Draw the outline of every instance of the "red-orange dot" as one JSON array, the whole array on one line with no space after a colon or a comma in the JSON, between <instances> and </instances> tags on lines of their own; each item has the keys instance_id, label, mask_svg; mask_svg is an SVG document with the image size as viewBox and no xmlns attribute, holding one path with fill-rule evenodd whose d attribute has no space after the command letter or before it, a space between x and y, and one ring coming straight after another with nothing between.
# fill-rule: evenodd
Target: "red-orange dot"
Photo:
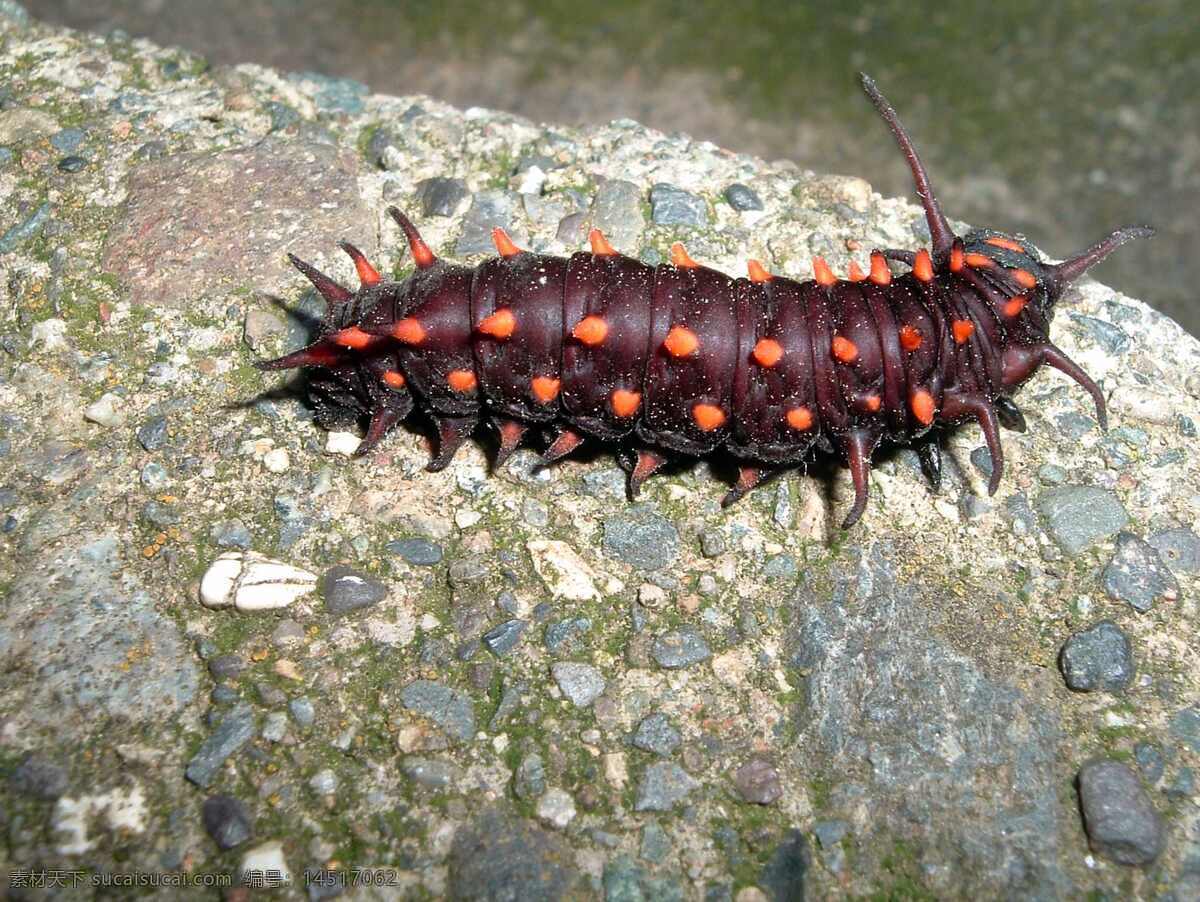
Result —
<instances>
[{"instance_id":1,"label":"red-orange dot","mask_svg":"<svg viewBox=\"0 0 1200 902\"><path fill-rule=\"evenodd\" d=\"M604 319L595 315L589 315L580 321L574 328L572 334L576 339L585 345L594 347L603 343L608 333L608 326Z\"/></svg>"},{"instance_id":2,"label":"red-orange dot","mask_svg":"<svg viewBox=\"0 0 1200 902\"><path fill-rule=\"evenodd\" d=\"M597 256L614 256L619 254L612 246L604 235L601 230L593 228L589 233L589 241L591 248L593 254Z\"/></svg>"},{"instance_id":3,"label":"red-orange dot","mask_svg":"<svg viewBox=\"0 0 1200 902\"><path fill-rule=\"evenodd\" d=\"M1022 288L1031 289L1037 286L1037 279L1033 274L1023 269L1018 269L1013 271L1013 277Z\"/></svg>"},{"instance_id":4,"label":"red-orange dot","mask_svg":"<svg viewBox=\"0 0 1200 902\"><path fill-rule=\"evenodd\" d=\"M492 237L495 245L500 256L507 258L517 255L522 252L502 228L497 227L492 230Z\"/></svg>"},{"instance_id":5,"label":"red-orange dot","mask_svg":"<svg viewBox=\"0 0 1200 902\"><path fill-rule=\"evenodd\" d=\"M540 403L548 404L555 400L559 393L561 385L560 379L546 376L535 376L531 381L531 388L534 396Z\"/></svg>"},{"instance_id":6,"label":"red-orange dot","mask_svg":"<svg viewBox=\"0 0 1200 902\"><path fill-rule=\"evenodd\" d=\"M800 431L805 431L812 427L813 423L813 417L811 411L806 407L801 406L789 409L785 415L788 425L793 429Z\"/></svg>"},{"instance_id":7,"label":"red-orange dot","mask_svg":"<svg viewBox=\"0 0 1200 902\"><path fill-rule=\"evenodd\" d=\"M505 307L497 310L480 322L477 328L479 332L500 340L505 340L511 337L516 327L516 321L515 316L510 308Z\"/></svg>"},{"instance_id":8,"label":"red-orange dot","mask_svg":"<svg viewBox=\"0 0 1200 902\"><path fill-rule=\"evenodd\" d=\"M891 273L887 263L884 257L881 253L876 252L871 254L871 268L869 277L872 282L878 285L884 286L890 284L891 280Z\"/></svg>"},{"instance_id":9,"label":"red-orange dot","mask_svg":"<svg viewBox=\"0 0 1200 902\"><path fill-rule=\"evenodd\" d=\"M950 268L952 272L958 272L962 270L964 266L964 254L962 245L956 242L952 247L949 263Z\"/></svg>"},{"instance_id":10,"label":"red-orange dot","mask_svg":"<svg viewBox=\"0 0 1200 902\"><path fill-rule=\"evenodd\" d=\"M840 335L835 335L832 340L831 349L833 356L844 364L852 364L858 357L859 352L855 344L851 341Z\"/></svg>"},{"instance_id":11,"label":"red-orange dot","mask_svg":"<svg viewBox=\"0 0 1200 902\"><path fill-rule=\"evenodd\" d=\"M823 286L828 287L834 285L837 280L833 273L826 262L822 257L817 256L813 258L812 262L815 280Z\"/></svg>"},{"instance_id":12,"label":"red-orange dot","mask_svg":"<svg viewBox=\"0 0 1200 902\"><path fill-rule=\"evenodd\" d=\"M750 281L756 283L763 283L771 281L773 277L763 266L758 260L751 259L747 261L747 268Z\"/></svg>"},{"instance_id":13,"label":"red-orange dot","mask_svg":"<svg viewBox=\"0 0 1200 902\"><path fill-rule=\"evenodd\" d=\"M670 246L669 257L670 261L674 266L684 268L697 268L701 265L691 258L682 243L676 242Z\"/></svg>"},{"instance_id":14,"label":"red-orange dot","mask_svg":"<svg viewBox=\"0 0 1200 902\"><path fill-rule=\"evenodd\" d=\"M395 389L401 389L405 387L406 383L405 377L399 371L386 371L381 377L383 382L389 387Z\"/></svg>"},{"instance_id":15,"label":"red-orange dot","mask_svg":"<svg viewBox=\"0 0 1200 902\"><path fill-rule=\"evenodd\" d=\"M613 391L610 397L610 404L614 414L620 417L631 417L638 411L641 401L641 393L624 389L618 389Z\"/></svg>"},{"instance_id":16,"label":"red-orange dot","mask_svg":"<svg viewBox=\"0 0 1200 902\"><path fill-rule=\"evenodd\" d=\"M902 348L907 351L914 351L921 346L923 339L921 332L916 328L910 325L903 325L899 331L899 338Z\"/></svg>"},{"instance_id":17,"label":"red-orange dot","mask_svg":"<svg viewBox=\"0 0 1200 902\"><path fill-rule=\"evenodd\" d=\"M952 329L955 341L959 344L965 344L973 334L975 330L975 326L972 322L965 320L954 320L952 324Z\"/></svg>"},{"instance_id":18,"label":"red-orange dot","mask_svg":"<svg viewBox=\"0 0 1200 902\"><path fill-rule=\"evenodd\" d=\"M848 266L848 279L852 282L860 282L866 280L867 277L862 270L856 261L851 260Z\"/></svg>"},{"instance_id":19,"label":"red-orange dot","mask_svg":"<svg viewBox=\"0 0 1200 902\"><path fill-rule=\"evenodd\" d=\"M358 350L366 347L373 342L375 337L355 326L340 330L330 337L332 341L347 348Z\"/></svg>"},{"instance_id":20,"label":"red-orange dot","mask_svg":"<svg viewBox=\"0 0 1200 902\"><path fill-rule=\"evenodd\" d=\"M983 254L973 253L969 253L965 255L964 260L967 265L977 268L986 268L994 265L994 261L989 257Z\"/></svg>"},{"instance_id":21,"label":"red-orange dot","mask_svg":"<svg viewBox=\"0 0 1200 902\"><path fill-rule=\"evenodd\" d=\"M1009 317L1016 317L1021 313L1028 302L1027 298L1023 296L1015 296L1005 303L1003 309L1004 314Z\"/></svg>"},{"instance_id":22,"label":"red-orange dot","mask_svg":"<svg viewBox=\"0 0 1200 902\"><path fill-rule=\"evenodd\" d=\"M874 413L878 412L881 407L881 399L879 395L868 395L862 399L862 405L867 412Z\"/></svg>"},{"instance_id":23,"label":"red-orange dot","mask_svg":"<svg viewBox=\"0 0 1200 902\"><path fill-rule=\"evenodd\" d=\"M477 380L475 374L472 370L460 369L450 371L447 375L447 383L455 392L465 393L473 391L477 385Z\"/></svg>"},{"instance_id":24,"label":"red-orange dot","mask_svg":"<svg viewBox=\"0 0 1200 902\"><path fill-rule=\"evenodd\" d=\"M756 344L752 353L753 359L761 366L767 368L774 367L782 358L784 351L782 346L778 341L768 338L762 338Z\"/></svg>"},{"instance_id":25,"label":"red-orange dot","mask_svg":"<svg viewBox=\"0 0 1200 902\"><path fill-rule=\"evenodd\" d=\"M931 393L923 389L919 389L913 393L910 402L910 406L915 417L922 425L929 426L933 421L935 410L935 403Z\"/></svg>"},{"instance_id":26,"label":"red-orange dot","mask_svg":"<svg viewBox=\"0 0 1200 902\"><path fill-rule=\"evenodd\" d=\"M912 269L913 273L917 279L923 282L931 282L934 276L932 261L930 255L926 249L921 249L916 255Z\"/></svg>"},{"instance_id":27,"label":"red-orange dot","mask_svg":"<svg viewBox=\"0 0 1200 902\"><path fill-rule=\"evenodd\" d=\"M985 239L985 243L1019 253L1026 253L1026 249L1020 244L1010 239L998 236L995 236Z\"/></svg>"},{"instance_id":28,"label":"red-orange dot","mask_svg":"<svg viewBox=\"0 0 1200 902\"><path fill-rule=\"evenodd\" d=\"M722 408L716 405L701 402L694 405L692 409L693 419L701 431L710 432L721 427L726 422L726 415Z\"/></svg>"},{"instance_id":29,"label":"red-orange dot","mask_svg":"<svg viewBox=\"0 0 1200 902\"><path fill-rule=\"evenodd\" d=\"M418 320L410 317L397 321L392 328L392 336L403 343L411 345L419 345L426 339L426 330Z\"/></svg>"},{"instance_id":30,"label":"red-orange dot","mask_svg":"<svg viewBox=\"0 0 1200 902\"><path fill-rule=\"evenodd\" d=\"M663 347L672 357L681 358L691 355L697 350L699 342L695 333L683 326L674 326L669 331L663 343Z\"/></svg>"}]
</instances>

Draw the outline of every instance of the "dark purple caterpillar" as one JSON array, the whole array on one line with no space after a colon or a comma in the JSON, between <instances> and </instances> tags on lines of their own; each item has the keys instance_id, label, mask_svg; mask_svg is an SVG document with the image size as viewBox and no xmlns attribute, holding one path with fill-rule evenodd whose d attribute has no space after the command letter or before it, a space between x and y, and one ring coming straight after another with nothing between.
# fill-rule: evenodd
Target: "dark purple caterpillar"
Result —
<instances>
[{"instance_id":1,"label":"dark purple caterpillar","mask_svg":"<svg viewBox=\"0 0 1200 902\"><path fill-rule=\"evenodd\" d=\"M1124 228L1063 264L1045 264L1035 249L1008 235L984 229L957 238L942 213L920 160L893 109L865 74L861 84L895 136L911 168L931 232L931 251L872 251L869 275L852 263L847 280L836 278L821 258L813 259L814 280L800 282L772 275L751 260L748 278L733 278L696 263L675 243L668 264L652 266L616 252L597 229L590 234L591 251L562 258L519 250L499 227L493 233L499 255L472 268L437 260L410 221L394 207L388 210L408 238L417 270L402 282L385 281L354 246L341 244L354 261L363 286L354 294L298 259L290 258L329 303L319 339L304 349L257 365L267 371L312 366L309 392L323 426L345 425L369 415L369 429L357 453L364 454L419 403L438 425L439 446L427 469L443 469L485 415L500 433L499 467L533 427L555 431L543 459L557 461L590 437L617 444L632 495L672 454L699 457L723 448L741 462L739 478L722 503L727 505L779 470L802 462L813 448L844 453L853 477L855 501L842 526L851 527L865 511L871 456L882 440L915 447L935 488L941 475L937 427L977 419L994 462L988 492L995 493L1004 467L998 426L1024 431L1024 419L1010 395L1044 363L1063 371L1092 395L1101 427L1107 422L1100 388L1048 338L1054 305L1068 284L1126 241L1153 234L1149 227ZM894 277L886 259L907 263L910 271Z\"/></svg>"}]
</instances>

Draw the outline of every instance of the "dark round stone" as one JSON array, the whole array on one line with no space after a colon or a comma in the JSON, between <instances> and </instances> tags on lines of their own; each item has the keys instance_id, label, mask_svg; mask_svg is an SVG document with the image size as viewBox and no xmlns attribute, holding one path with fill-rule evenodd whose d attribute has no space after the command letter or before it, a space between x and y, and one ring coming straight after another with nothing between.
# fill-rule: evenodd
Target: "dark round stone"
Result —
<instances>
[{"instance_id":1,"label":"dark round stone","mask_svg":"<svg viewBox=\"0 0 1200 902\"><path fill-rule=\"evenodd\" d=\"M80 171L86 166L88 161L80 156L72 155L63 158L57 163L57 168L64 173L74 173Z\"/></svg>"}]
</instances>

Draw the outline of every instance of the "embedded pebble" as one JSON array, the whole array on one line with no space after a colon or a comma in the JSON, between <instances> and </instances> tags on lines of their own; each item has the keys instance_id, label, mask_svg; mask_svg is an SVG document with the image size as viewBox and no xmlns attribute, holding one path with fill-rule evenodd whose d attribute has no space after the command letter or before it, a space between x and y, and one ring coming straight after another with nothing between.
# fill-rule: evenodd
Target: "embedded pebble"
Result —
<instances>
[{"instance_id":1,"label":"embedded pebble","mask_svg":"<svg viewBox=\"0 0 1200 902\"><path fill-rule=\"evenodd\" d=\"M339 781L333 770L327 768L318 772L311 777L309 781L310 788L318 795L329 795L335 792L337 789Z\"/></svg>"},{"instance_id":2,"label":"embedded pebble","mask_svg":"<svg viewBox=\"0 0 1200 902\"><path fill-rule=\"evenodd\" d=\"M1044 521L1048 532L1063 551L1072 556L1076 556L1095 543L1115 535L1128 523L1129 517L1118 498L1108 490L1090 486L1076 485L1064 485L1046 489L1037 497L1036 506Z\"/></svg>"},{"instance_id":3,"label":"embedded pebble","mask_svg":"<svg viewBox=\"0 0 1200 902\"><path fill-rule=\"evenodd\" d=\"M1169 730L1172 735L1183 742L1194 752L1200 753L1200 708L1192 707L1182 709L1174 715L1169 724Z\"/></svg>"},{"instance_id":4,"label":"embedded pebble","mask_svg":"<svg viewBox=\"0 0 1200 902\"><path fill-rule=\"evenodd\" d=\"M590 619L583 617L576 617L557 621L548 625L545 632L544 641L548 650L556 653L572 646L574 642L590 630L592 625Z\"/></svg>"},{"instance_id":5,"label":"embedded pebble","mask_svg":"<svg viewBox=\"0 0 1200 902\"><path fill-rule=\"evenodd\" d=\"M1118 864L1138 866L1151 863L1161 854L1164 844L1164 832L1160 818L1134 771L1121 762L1105 759L1094 759L1083 766L1078 775L1079 798L1086 830L1092 850Z\"/></svg>"},{"instance_id":6,"label":"embedded pebble","mask_svg":"<svg viewBox=\"0 0 1200 902\"><path fill-rule=\"evenodd\" d=\"M362 441L360 437L353 433L341 431L332 431L326 434L325 452L349 457L354 455L360 446Z\"/></svg>"},{"instance_id":7,"label":"embedded pebble","mask_svg":"<svg viewBox=\"0 0 1200 902\"><path fill-rule=\"evenodd\" d=\"M735 183L728 186L723 194L733 208L740 211L748 211L763 210L763 205L761 199L750 187L740 183Z\"/></svg>"},{"instance_id":8,"label":"embedded pebble","mask_svg":"<svg viewBox=\"0 0 1200 902\"><path fill-rule=\"evenodd\" d=\"M1134 745L1134 756L1143 777L1149 784L1153 785L1162 777L1165 767L1165 760L1161 748L1156 744L1142 741Z\"/></svg>"},{"instance_id":9,"label":"embedded pebble","mask_svg":"<svg viewBox=\"0 0 1200 902\"><path fill-rule=\"evenodd\" d=\"M224 795L215 795L205 800L202 806L202 821L208 834L222 851L228 851L250 840L253 835L253 822L248 810L242 802L232 796Z\"/></svg>"},{"instance_id":10,"label":"embedded pebble","mask_svg":"<svg viewBox=\"0 0 1200 902\"><path fill-rule=\"evenodd\" d=\"M200 600L207 607L218 608L232 605L240 611L268 610L286 607L316 588L317 577L312 573L254 552L233 551L220 555L206 571L200 584Z\"/></svg>"},{"instance_id":11,"label":"embedded pebble","mask_svg":"<svg viewBox=\"0 0 1200 902\"><path fill-rule=\"evenodd\" d=\"M591 213L592 226L601 230L616 249L628 255L635 255L639 245L645 225L642 209L642 191L639 186L623 179L609 179L600 186L592 202Z\"/></svg>"},{"instance_id":12,"label":"embedded pebble","mask_svg":"<svg viewBox=\"0 0 1200 902\"><path fill-rule=\"evenodd\" d=\"M290 700L288 704L289 711L294 720L302 727L308 727L312 725L315 719L315 709L310 699L302 696Z\"/></svg>"},{"instance_id":13,"label":"embedded pebble","mask_svg":"<svg viewBox=\"0 0 1200 902\"><path fill-rule=\"evenodd\" d=\"M500 624L484 633L482 639L483 643L488 650L497 657L504 657L517 647L528 624L526 620L512 619Z\"/></svg>"},{"instance_id":14,"label":"embedded pebble","mask_svg":"<svg viewBox=\"0 0 1200 902\"><path fill-rule=\"evenodd\" d=\"M703 198L672 185L659 182L652 187L650 194L653 222L658 225L680 225L698 228L706 226L709 221L708 204Z\"/></svg>"},{"instance_id":15,"label":"embedded pebble","mask_svg":"<svg viewBox=\"0 0 1200 902\"><path fill-rule=\"evenodd\" d=\"M1158 552L1149 544L1131 533L1123 532L1117 536L1115 553L1103 571L1102 581L1107 594L1115 600L1124 601L1142 614L1152 609L1156 601L1178 599L1179 587L1172 572L1162 561Z\"/></svg>"},{"instance_id":16,"label":"embedded pebble","mask_svg":"<svg viewBox=\"0 0 1200 902\"><path fill-rule=\"evenodd\" d=\"M210 531L210 537L218 547L248 550L252 542L252 537L246 526L242 521L235 519L215 524Z\"/></svg>"},{"instance_id":17,"label":"embedded pebble","mask_svg":"<svg viewBox=\"0 0 1200 902\"><path fill-rule=\"evenodd\" d=\"M214 780L222 765L255 735L256 728L253 710L246 704L240 704L226 714L217 727L204 741L186 767L185 778L204 789Z\"/></svg>"},{"instance_id":18,"label":"embedded pebble","mask_svg":"<svg viewBox=\"0 0 1200 902\"><path fill-rule=\"evenodd\" d=\"M678 552L679 533L673 524L649 508L639 505L604 520L602 546L605 553L638 569L650 571L663 569L673 562Z\"/></svg>"},{"instance_id":19,"label":"embedded pebble","mask_svg":"<svg viewBox=\"0 0 1200 902\"><path fill-rule=\"evenodd\" d=\"M463 776L462 771L457 765L446 761L409 756L405 758L401 766L403 773L415 782L429 789L437 790L450 789L459 783Z\"/></svg>"},{"instance_id":20,"label":"embedded pebble","mask_svg":"<svg viewBox=\"0 0 1200 902\"><path fill-rule=\"evenodd\" d=\"M165 444L167 436L167 419L163 415L152 418L141 425L137 431L137 437L139 442L146 451L157 451Z\"/></svg>"},{"instance_id":21,"label":"embedded pebble","mask_svg":"<svg viewBox=\"0 0 1200 902\"><path fill-rule=\"evenodd\" d=\"M126 417L124 399L118 394L108 391L86 408L83 415L87 421L109 428L117 427L124 423Z\"/></svg>"},{"instance_id":22,"label":"embedded pebble","mask_svg":"<svg viewBox=\"0 0 1200 902\"><path fill-rule=\"evenodd\" d=\"M685 668L708 659L712 655L708 644L696 628L689 625L685 625L677 629L663 634L654 641L651 651L654 660L662 667L668 669L678 669Z\"/></svg>"},{"instance_id":23,"label":"embedded pebble","mask_svg":"<svg viewBox=\"0 0 1200 902\"><path fill-rule=\"evenodd\" d=\"M283 853L282 842L273 839L247 851L241 860L239 866L239 879L243 882L250 880L260 880L263 874L269 873L283 884L291 883L292 875Z\"/></svg>"},{"instance_id":24,"label":"embedded pebble","mask_svg":"<svg viewBox=\"0 0 1200 902\"><path fill-rule=\"evenodd\" d=\"M577 707L583 708L592 704L605 690L606 682L599 670L591 664L575 662L557 662L552 665L551 670L554 679L565 696Z\"/></svg>"},{"instance_id":25,"label":"embedded pebble","mask_svg":"<svg viewBox=\"0 0 1200 902\"><path fill-rule=\"evenodd\" d=\"M1105 620L1071 636L1064 645L1060 654L1060 666L1066 682L1071 689L1084 692L1097 691L1118 692L1128 687L1134 678L1134 664L1130 640L1114 622Z\"/></svg>"},{"instance_id":26,"label":"embedded pebble","mask_svg":"<svg viewBox=\"0 0 1200 902\"><path fill-rule=\"evenodd\" d=\"M544 762L540 754L532 753L523 757L518 765L513 780L513 789L518 798L530 800L540 797L546 790L546 779Z\"/></svg>"},{"instance_id":27,"label":"embedded pebble","mask_svg":"<svg viewBox=\"0 0 1200 902\"><path fill-rule=\"evenodd\" d=\"M327 571L323 579L322 587L327 609L332 615L343 615L377 604L388 596L388 588L378 580L343 565L338 565Z\"/></svg>"},{"instance_id":28,"label":"embedded pebble","mask_svg":"<svg viewBox=\"0 0 1200 902\"><path fill-rule=\"evenodd\" d=\"M1151 536L1147 540L1148 544L1158 552L1161 560L1175 573L1195 574L1200 571L1200 538L1189 528L1176 528L1162 531Z\"/></svg>"},{"instance_id":29,"label":"embedded pebble","mask_svg":"<svg viewBox=\"0 0 1200 902\"><path fill-rule=\"evenodd\" d=\"M473 702L466 694L430 680L417 680L407 685L401 692L400 697L405 707L427 718L439 726L449 737L465 742L473 738L475 730L475 716Z\"/></svg>"},{"instance_id":30,"label":"embedded pebble","mask_svg":"<svg viewBox=\"0 0 1200 902\"><path fill-rule=\"evenodd\" d=\"M276 473L285 473L290 467L290 459L287 450L282 448L274 448L266 453L263 457L263 465L269 472Z\"/></svg>"},{"instance_id":31,"label":"embedded pebble","mask_svg":"<svg viewBox=\"0 0 1200 902\"><path fill-rule=\"evenodd\" d=\"M742 798L748 802L761 805L770 805L782 796L782 788L777 768L769 761L760 757L755 757L743 764L734 774L734 784Z\"/></svg>"},{"instance_id":32,"label":"embedded pebble","mask_svg":"<svg viewBox=\"0 0 1200 902\"><path fill-rule=\"evenodd\" d=\"M409 564L427 567L434 566L442 560L444 553L441 546L424 538L407 538L390 542L385 547L388 552L399 556Z\"/></svg>"},{"instance_id":33,"label":"embedded pebble","mask_svg":"<svg viewBox=\"0 0 1200 902\"><path fill-rule=\"evenodd\" d=\"M661 713L654 713L642 719L635 731L631 740L636 747L663 757L669 757L680 744L681 736L671 723L667 716Z\"/></svg>"},{"instance_id":34,"label":"embedded pebble","mask_svg":"<svg viewBox=\"0 0 1200 902\"><path fill-rule=\"evenodd\" d=\"M700 784L676 763L665 761L658 761L649 765L638 784L635 803L635 811L669 811L677 804L685 799Z\"/></svg>"},{"instance_id":35,"label":"embedded pebble","mask_svg":"<svg viewBox=\"0 0 1200 902\"><path fill-rule=\"evenodd\" d=\"M415 191L423 217L439 216L444 217L454 216L461 204L470 194L465 183L459 179L440 177L433 177L417 183Z\"/></svg>"},{"instance_id":36,"label":"embedded pebble","mask_svg":"<svg viewBox=\"0 0 1200 902\"><path fill-rule=\"evenodd\" d=\"M532 558L534 569L553 597L573 601L599 600L600 594L595 585L596 574L567 543L557 540L534 540L527 542L526 547Z\"/></svg>"},{"instance_id":37,"label":"embedded pebble","mask_svg":"<svg viewBox=\"0 0 1200 902\"><path fill-rule=\"evenodd\" d=\"M539 800L536 809L537 816L542 821L560 829L567 827L576 815L576 809L573 797L564 790L557 788L551 788L544 793Z\"/></svg>"},{"instance_id":38,"label":"embedded pebble","mask_svg":"<svg viewBox=\"0 0 1200 902\"><path fill-rule=\"evenodd\" d=\"M39 753L34 752L26 755L22 761L13 770L9 780L9 786L17 792L30 797L47 801L54 801L66 793L69 783L67 771L58 763Z\"/></svg>"},{"instance_id":39,"label":"embedded pebble","mask_svg":"<svg viewBox=\"0 0 1200 902\"><path fill-rule=\"evenodd\" d=\"M283 712L274 711L268 714L264 720L260 735L269 742L281 742L286 735L288 726L287 717Z\"/></svg>"}]
</instances>

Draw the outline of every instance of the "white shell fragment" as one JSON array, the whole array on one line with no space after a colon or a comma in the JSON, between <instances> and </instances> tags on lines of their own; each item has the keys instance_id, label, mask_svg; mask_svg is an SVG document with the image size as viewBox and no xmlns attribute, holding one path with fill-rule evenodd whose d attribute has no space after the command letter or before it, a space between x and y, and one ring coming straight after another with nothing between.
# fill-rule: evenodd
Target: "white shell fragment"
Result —
<instances>
[{"instance_id":1,"label":"white shell fragment","mask_svg":"<svg viewBox=\"0 0 1200 902\"><path fill-rule=\"evenodd\" d=\"M287 607L297 599L314 590L317 583L317 576L309 572L286 563L274 560L252 551L246 552L235 551L223 554L214 561L203 576L200 587L200 600L207 607L218 608L232 605L242 611L266 610Z\"/></svg>"}]
</instances>

